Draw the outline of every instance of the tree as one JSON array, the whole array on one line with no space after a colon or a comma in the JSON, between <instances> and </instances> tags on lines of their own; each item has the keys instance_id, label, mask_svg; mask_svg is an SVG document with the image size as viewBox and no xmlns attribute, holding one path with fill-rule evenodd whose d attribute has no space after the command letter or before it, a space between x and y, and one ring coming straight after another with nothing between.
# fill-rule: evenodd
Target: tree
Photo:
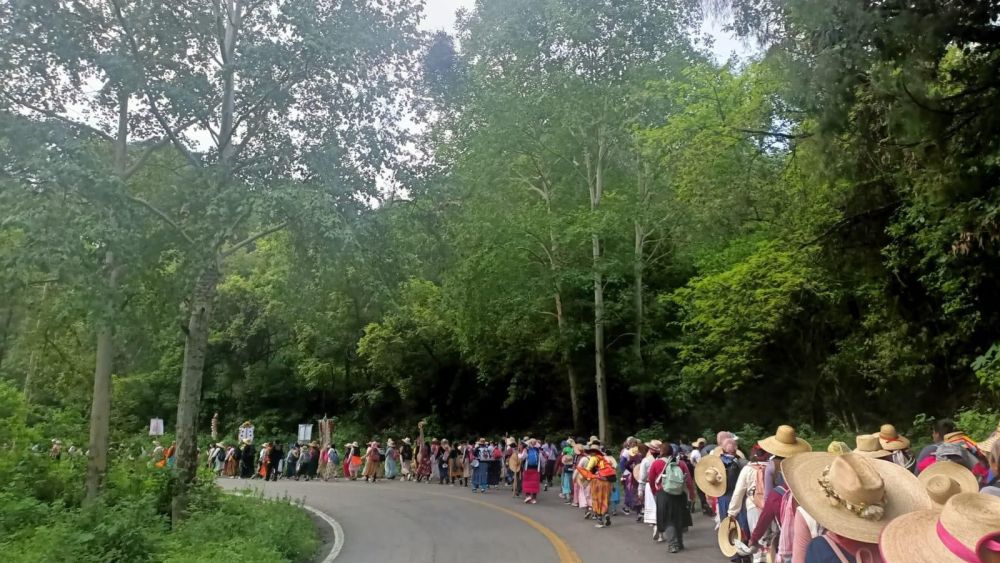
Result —
<instances>
[{"instance_id":1,"label":"tree","mask_svg":"<svg viewBox=\"0 0 1000 563\"><path fill-rule=\"evenodd\" d=\"M300 3L284 1L252 2L241 0L173 3L148 24L141 17L151 9L144 4L113 0L113 14L129 48L128 59L138 70L138 85L161 130L203 179L199 190L190 193L185 203L201 213L195 235L164 211L149 207L188 241L196 273L191 288L178 413L178 469L181 474L174 496L173 514L175 522L184 515L187 485L194 479L197 465L197 426L209 329L223 260L288 225L298 195L288 189L292 175L307 175L316 186L324 182L344 193L339 183L345 179L356 183L350 188L371 190L385 163L392 158L398 130L391 125L401 102L393 96L405 89L419 35L415 28L417 8L399 3ZM178 125L193 119L211 139L211 149L201 150L195 138L175 134ZM185 58L162 57L157 49L165 37L189 47ZM264 226L256 233L246 231L251 219ZM308 198L329 197L321 192Z\"/></svg>"}]
</instances>

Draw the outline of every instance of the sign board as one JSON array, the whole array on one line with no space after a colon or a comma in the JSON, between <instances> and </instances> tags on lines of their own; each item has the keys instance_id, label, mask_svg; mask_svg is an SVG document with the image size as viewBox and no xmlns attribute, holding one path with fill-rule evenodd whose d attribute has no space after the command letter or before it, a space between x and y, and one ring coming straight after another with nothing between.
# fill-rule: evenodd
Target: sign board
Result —
<instances>
[{"instance_id":1,"label":"sign board","mask_svg":"<svg viewBox=\"0 0 1000 563\"><path fill-rule=\"evenodd\" d=\"M300 443L304 442L308 442L312 440L312 436L313 424L299 424L298 427L298 436L297 438Z\"/></svg>"}]
</instances>

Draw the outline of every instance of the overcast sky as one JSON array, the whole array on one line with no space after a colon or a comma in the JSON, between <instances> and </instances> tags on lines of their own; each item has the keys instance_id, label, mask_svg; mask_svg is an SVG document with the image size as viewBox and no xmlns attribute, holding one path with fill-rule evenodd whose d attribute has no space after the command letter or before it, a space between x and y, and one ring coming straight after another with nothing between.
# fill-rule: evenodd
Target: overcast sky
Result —
<instances>
[{"instance_id":1,"label":"overcast sky","mask_svg":"<svg viewBox=\"0 0 1000 563\"><path fill-rule=\"evenodd\" d=\"M476 0L425 0L425 18L422 24L425 29L432 31L444 30L453 33L455 21L455 12L462 7L472 11ZM734 52L740 55L745 55L749 53L748 48L743 45L729 34L721 30L722 24L718 22L709 22L702 28L714 37L713 52L717 60L721 62L725 60Z\"/></svg>"}]
</instances>

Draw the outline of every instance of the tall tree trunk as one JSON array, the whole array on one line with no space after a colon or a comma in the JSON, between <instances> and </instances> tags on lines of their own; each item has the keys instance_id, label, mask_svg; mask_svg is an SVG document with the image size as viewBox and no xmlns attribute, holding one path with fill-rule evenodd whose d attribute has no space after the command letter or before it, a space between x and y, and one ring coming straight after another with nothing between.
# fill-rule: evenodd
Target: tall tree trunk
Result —
<instances>
[{"instance_id":1,"label":"tall tree trunk","mask_svg":"<svg viewBox=\"0 0 1000 563\"><path fill-rule=\"evenodd\" d=\"M643 290L645 229L640 220L635 220L635 239L633 269L634 284L633 291L635 333L633 347L633 355L637 372L641 378L644 374L644 364L642 350L642 346L644 327L644 295Z\"/></svg>"},{"instance_id":2,"label":"tall tree trunk","mask_svg":"<svg viewBox=\"0 0 1000 563\"><path fill-rule=\"evenodd\" d=\"M118 265L112 250L108 248L105 252L106 285L103 298L104 307L97 327L95 371L90 424L88 465L85 486L87 500L92 501L97 497L107 471L109 443L112 376L113 369L115 297L117 290ZM127 165L129 93L121 88L118 93L118 120L115 140L113 170L120 181L125 182Z\"/></svg>"},{"instance_id":3,"label":"tall tree trunk","mask_svg":"<svg viewBox=\"0 0 1000 563\"><path fill-rule=\"evenodd\" d=\"M23 393L25 397L25 401L30 404L34 378L37 370L38 359L37 356L37 350L33 347L29 357L28 368L25 376ZM42 317L41 310L44 306L47 299L49 284L45 283L43 286L41 299L39 305L38 317L35 323L33 335L37 335L42 323Z\"/></svg>"},{"instance_id":4,"label":"tall tree trunk","mask_svg":"<svg viewBox=\"0 0 1000 563\"><path fill-rule=\"evenodd\" d=\"M602 266L602 247L600 234L596 229L592 234L593 283L594 297L594 338L595 380L598 414L598 436L603 441L608 440L608 411L606 381L605 339L604 330L605 326L604 285ZM590 154L589 149L585 155L589 184L591 211L596 215L599 210L603 194L604 165L607 149L606 133L602 124L598 129L597 136L598 147L596 157Z\"/></svg>"},{"instance_id":5,"label":"tall tree trunk","mask_svg":"<svg viewBox=\"0 0 1000 563\"><path fill-rule=\"evenodd\" d=\"M566 369L569 387L573 428L574 432L578 432L582 430L580 416L579 393L579 385L577 375L573 366L567 338L566 320L564 314L561 295L561 291L557 284L557 290L554 297L558 331L560 354L560 358Z\"/></svg>"},{"instance_id":6,"label":"tall tree trunk","mask_svg":"<svg viewBox=\"0 0 1000 563\"><path fill-rule=\"evenodd\" d=\"M199 276L191 296L189 319L187 330L182 377L177 412L177 438L176 461L177 476L172 504L172 521L176 524L183 519L187 506L187 495L189 484L195 479L198 465L197 436L197 425L200 406L204 366L213 305L217 291L219 273L217 263L213 262L205 267Z\"/></svg>"},{"instance_id":7,"label":"tall tree trunk","mask_svg":"<svg viewBox=\"0 0 1000 563\"><path fill-rule=\"evenodd\" d=\"M95 371L92 404L90 419L89 453L85 486L87 500L92 501L97 497L106 475L108 460L112 377L114 348L113 339L113 320L114 308L111 297L117 286L115 259L113 252L109 250L105 252L105 266L107 270L107 294L105 298L105 307L97 329Z\"/></svg>"}]
</instances>

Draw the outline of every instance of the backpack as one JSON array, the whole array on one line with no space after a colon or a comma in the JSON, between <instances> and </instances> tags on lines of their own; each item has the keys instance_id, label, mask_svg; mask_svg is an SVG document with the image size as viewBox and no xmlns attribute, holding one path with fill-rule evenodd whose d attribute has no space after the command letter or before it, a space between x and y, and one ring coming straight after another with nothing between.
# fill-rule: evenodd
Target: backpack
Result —
<instances>
[{"instance_id":1,"label":"backpack","mask_svg":"<svg viewBox=\"0 0 1000 563\"><path fill-rule=\"evenodd\" d=\"M526 466L528 468L533 468L540 469L540 457L539 453L538 448L531 447L527 449Z\"/></svg>"},{"instance_id":2,"label":"backpack","mask_svg":"<svg viewBox=\"0 0 1000 563\"><path fill-rule=\"evenodd\" d=\"M684 493L685 485L685 476L681 468L675 459L671 458L667 460L666 466L660 477L660 483L664 492L673 495L679 495Z\"/></svg>"},{"instance_id":3,"label":"backpack","mask_svg":"<svg viewBox=\"0 0 1000 563\"><path fill-rule=\"evenodd\" d=\"M765 464L755 463L750 466L755 470L754 481L752 492L752 503L759 509L763 509L765 502L765 480L766 468Z\"/></svg>"},{"instance_id":4,"label":"backpack","mask_svg":"<svg viewBox=\"0 0 1000 563\"><path fill-rule=\"evenodd\" d=\"M732 462L725 466L724 465L727 479L727 486L725 494L729 495L733 494L738 481L740 472L745 464L739 458L735 458Z\"/></svg>"},{"instance_id":5,"label":"backpack","mask_svg":"<svg viewBox=\"0 0 1000 563\"><path fill-rule=\"evenodd\" d=\"M617 472L615 468L608 460L605 456L599 456L596 468L596 477L604 481L615 482L617 479Z\"/></svg>"},{"instance_id":6,"label":"backpack","mask_svg":"<svg viewBox=\"0 0 1000 563\"><path fill-rule=\"evenodd\" d=\"M216 457L217 461L222 462L224 462L226 458L226 452L224 449L220 448L217 450Z\"/></svg>"}]
</instances>

